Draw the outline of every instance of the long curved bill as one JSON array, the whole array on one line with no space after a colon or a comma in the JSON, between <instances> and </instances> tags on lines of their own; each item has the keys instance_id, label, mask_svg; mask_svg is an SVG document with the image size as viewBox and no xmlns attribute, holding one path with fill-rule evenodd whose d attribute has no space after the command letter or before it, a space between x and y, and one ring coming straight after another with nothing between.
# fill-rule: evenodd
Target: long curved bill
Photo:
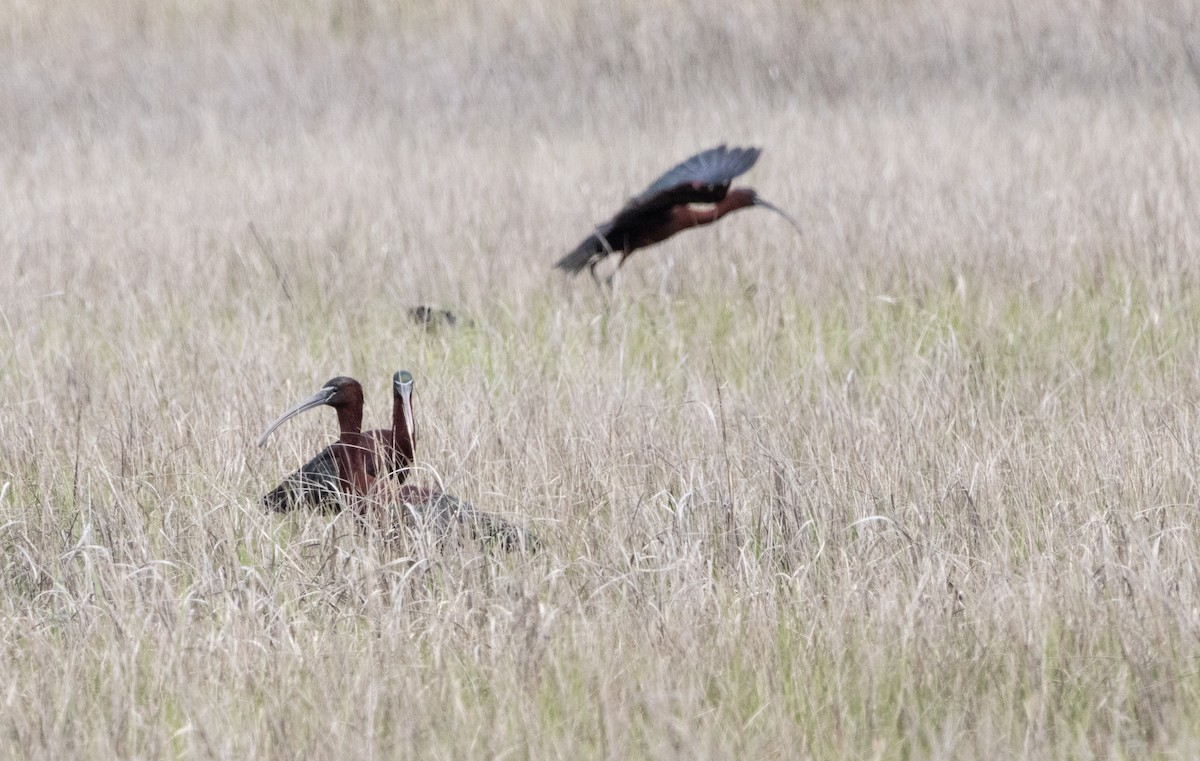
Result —
<instances>
[{"instance_id":1,"label":"long curved bill","mask_svg":"<svg viewBox=\"0 0 1200 761\"><path fill-rule=\"evenodd\" d=\"M803 232L798 222L791 216L778 207L758 197L753 204L775 212L784 218L796 229L797 233L803 235Z\"/></svg>"},{"instance_id":2,"label":"long curved bill","mask_svg":"<svg viewBox=\"0 0 1200 761\"><path fill-rule=\"evenodd\" d=\"M405 422L410 441L414 440L414 429L411 402L411 398L414 382L413 376L407 371L398 371L393 378L393 389L401 397L404 413Z\"/></svg>"},{"instance_id":3,"label":"long curved bill","mask_svg":"<svg viewBox=\"0 0 1200 761\"><path fill-rule=\"evenodd\" d=\"M338 390L331 386L324 386L311 397L299 403L278 417L258 439L257 446L263 446L271 434L286 421L299 414L310 409L327 403Z\"/></svg>"}]
</instances>

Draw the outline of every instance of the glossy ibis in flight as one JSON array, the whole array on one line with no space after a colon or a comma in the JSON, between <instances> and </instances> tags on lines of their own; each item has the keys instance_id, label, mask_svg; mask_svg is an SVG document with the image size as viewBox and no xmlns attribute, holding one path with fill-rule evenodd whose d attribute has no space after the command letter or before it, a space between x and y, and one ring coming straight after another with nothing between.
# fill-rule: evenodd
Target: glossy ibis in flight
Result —
<instances>
[{"instance_id":1,"label":"glossy ibis in flight","mask_svg":"<svg viewBox=\"0 0 1200 761\"><path fill-rule=\"evenodd\" d=\"M732 180L749 170L758 159L761 149L752 147L730 149L721 145L692 156L662 175L640 194L628 201L616 215L599 226L572 251L557 262L557 268L576 275L586 267L599 287L595 266L614 252L620 254L618 270L635 250L658 243L684 230L712 223L735 210L756 206L775 211L800 231L798 223L782 210L759 197L751 187L730 187ZM696 208L692 204L713 204L707 208Z\"/></svg>"},{"instance_id":2,"label":"glossy ibis in flight","mask_svg":"<svg viewBox=\"0 0 1200 761\"><path fill-rule=\"evenodd\" d=\"M431 529L439 540L447 540L458 526L477 539L494 542L506 550L537 549L538 541L534 535L495 514L480 510L466 501L435 488L403 483L415 460L415 419L412 412L412 393L414 382L412 375L406 371L399 371L393 376L394 414L391 436L383 445L383 461L402 483L395 496L403 511L405 520L419 529Z\"/></svg>"},{"instance_id":3,"label":"glossy ibis in flight","mask_svg":"<svg viewBox=\"0 0 1200 761\"><path fill-rule=\"evenodd\" d=\"M340 434L337 441L324 449L262 498L263 505L273 511L287 511L305 503L328 508L340 508L345 498L366 496L377 476L376 457L376 442L385 432L389 439L392 432L373 431L364 435L361 429L363 413L363 391L359 382L349 377L339 376L328 380L315 394L289 409L273 422L258 440L258 445L263 446L271 433L288 420L307 410L324 405L332 406L337 412Z\"/></svg>"}]
</instances>

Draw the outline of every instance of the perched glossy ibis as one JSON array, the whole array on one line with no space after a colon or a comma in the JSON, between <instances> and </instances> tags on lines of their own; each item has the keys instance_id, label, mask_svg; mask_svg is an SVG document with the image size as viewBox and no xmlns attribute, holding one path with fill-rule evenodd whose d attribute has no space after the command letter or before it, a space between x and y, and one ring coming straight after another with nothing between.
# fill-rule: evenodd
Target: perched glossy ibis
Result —
<instances>
[{"instance_id":1,"label":"perched glossy ibis","mask_svg":"<svg viewBox=\"0 0 1200 761\"><path fill-rule=\"evenodd\" d=\"M660 242L683 230L713 223L732 211L753 206L763 207L781 215L800 232L799 224L782 210L759 197L754 189L746 187L729 188L733 179L749 170L756 163L761 151L758 147L731 148L721 145L692 156L662 175L640 194L628 201L616 215L599 226L572 251L556 263L557 268L576 275L586 267L599 287L595 266L610 254L620 253L618 270L635 250ZM707 208L696 208L691 204L713 204Z\"/></svg>"},{"instance_id":2,"label":"perched glossy ibis","mask_svg":"<svg viewBox=\"0 0 1200 761\"><path fill-rule=\"evenodd\" d=\"M326 448L261 499L265 507L274 511L287 511L306 504L338 510L357 499L364 517L371 501L378 507L391 503L400 505L403 519L419 529L432 529L439 540L448 539L457 525L472 535L510 550L537 548L537 539L532 534L494 514L479 510L468 502L437 489L404 483L413 471L415 428L412 410L413 376L405 370L393 375L393 428L362 432L363 394L361 385L356 380L342 376L329 380L312 396L289 409L270 425L257 442L262 446L273 431L292 417L317 406L328 405L337 410L340 432L338 441Z\"/></svg>"},{"instance_id":3,"label":"perched glossy ibis","mask_svg":"<svg viewBox=\"0 0 1200 761\"><path fill-rule=\"evenodd\" d=\"M412 403L413 377L408 371L397 371L393 377L393 417L391 430L382 432L387 436L380 441L383 459L388 471L398 482L403 483L407 478L414 461L414 444L415 430L411 408Z\"/></svg>"},{"instance_id":4,"label":"perched glossy ibis","mask_svg":"<svg viewBox=\"0 0 1200 761\"><path fill-rule=\"evenodd\" d=\"M438 489L406 483L402 483L395 495L403 510L405 520L416 528L431 530L439 541L449 539L457 526L476 538L495 543L507 550L536 549L539 542L534 535L495 514L480 510L470 503ZM394 409L392 435L383 446L383 460L389 469L403 482L415 460L415 419L412 413L412 393L414 382L412 375L406 371L399 371L393 376Z\"/></svg>"},{"instance_id":5,"label":"perched glossy ibis","mask_svg":"<svg viewBox=\"0 0 1200 761\"><path fill-rule=\"evenodd\" d=\"M392 432L374 431L364 435L361 429L363 414L363 391L359 382L351 378L340 376L329 380L313 395L288 410L273 422L258 440L258 445L263 446L271 433L292 417L317 406L328 405L336 409L340 432L337 442L324 449L262 498L263 505L272 511L287 511L305 503L328 508L341 508L344 499L366 496L377 477L376 442L385 436L390 439Z\"/></svg>"}]
</instances>

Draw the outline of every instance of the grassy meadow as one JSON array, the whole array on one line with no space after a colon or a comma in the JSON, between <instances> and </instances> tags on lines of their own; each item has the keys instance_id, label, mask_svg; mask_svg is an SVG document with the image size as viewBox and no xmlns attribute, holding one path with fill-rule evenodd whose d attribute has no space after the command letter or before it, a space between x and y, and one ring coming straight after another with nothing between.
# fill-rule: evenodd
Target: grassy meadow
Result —
<instances>
[{"instance_id":1,"label":"grassy meadow","mask_svg":"<svg viewBox=\"0 0 1200 761\"><path fill-rule=\"evenodd\" d=\"M685 2L283 0L0 0L0 749L0 759L937 758L1196 758L1200 742L1200 12L1185 0ZM384 543L343 516L263 513L258 496L337 435L332 411L314 410L255 447L268 422L335 374L363 381L367 428L388 424L394 370L415 374L419 476L538 532L545 549L529 556ZM624 201L677 161L720 142L765 147L745 182L799 219L803 236L770 213L749 210L634 255L610 299L551 265ZM474 327L427 332L405 316L416 303L452 309Z\"/></svg>"}]
</instances>

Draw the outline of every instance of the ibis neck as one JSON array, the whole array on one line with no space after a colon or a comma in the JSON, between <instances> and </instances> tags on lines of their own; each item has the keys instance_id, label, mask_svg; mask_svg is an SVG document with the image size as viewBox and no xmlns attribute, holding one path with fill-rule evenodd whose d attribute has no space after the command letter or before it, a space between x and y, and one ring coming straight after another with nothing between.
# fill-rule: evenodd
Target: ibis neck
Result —
<instances>
[{"instance_id":1,"label":"ibis neck","mask_svg":"<svg viewBox=\"0 0 1200 761\"><path fill-rule=\"evenodd\" d=\"M367 460L372 457L371 440L358 436L362 440L347 442L344 438L332 447L336 467L343 491L349 496L361 497L367 494L375 477L368 471Z\"/></svg>"},{"instance_id":2,"label":"ibis neck","mask_svg":"<svg viewBox=\"0 0 1200 761\"><path fill-rule=\"evenodd\" d=\"M403 399L398 393L394 398L392 429L392 450L389 454L391 460L390 465L393 470L400 470L411 466L414 460L414 444L410 431L410 422L407 416Z\"/></svg>"},{"instance_id":3,"label":"ibis neck","mask_svg":"<svg viewBox=\"0 0 1200 761\"><path fill-rule=\"evenodd\" d=\"M704 208L699 208L691 206L678 206L673 213L674 219L669 231L671 234L682 230L713 223L731 212L754 205L754 196L750 190L739 188L734 188L720 201L710 207Z\"/></svg>"},{"instance_id":4,"label":"ibis neck","mask_svg":"<svg viewBox=\"0 0 1200 761\"><path fill-rule=\"evenodd\" d=\"M363 412L361 400L355 403L340 406L336 408L341 439L346 442L356 437L361 431Z\"/></svg>"},{"instance_id":5,"label":"ibis neck","mask_svg":"<svg viewBox=\"0 0 1200 761\"><path fill-rule=\"evenodd\" d=\"M747 188L732 188L721 201L714 205L712 209L714 216L712 222L729 213L736 210L753 206L755 202L755 196L753 191Z\"/></svg>"}]
</instances>

